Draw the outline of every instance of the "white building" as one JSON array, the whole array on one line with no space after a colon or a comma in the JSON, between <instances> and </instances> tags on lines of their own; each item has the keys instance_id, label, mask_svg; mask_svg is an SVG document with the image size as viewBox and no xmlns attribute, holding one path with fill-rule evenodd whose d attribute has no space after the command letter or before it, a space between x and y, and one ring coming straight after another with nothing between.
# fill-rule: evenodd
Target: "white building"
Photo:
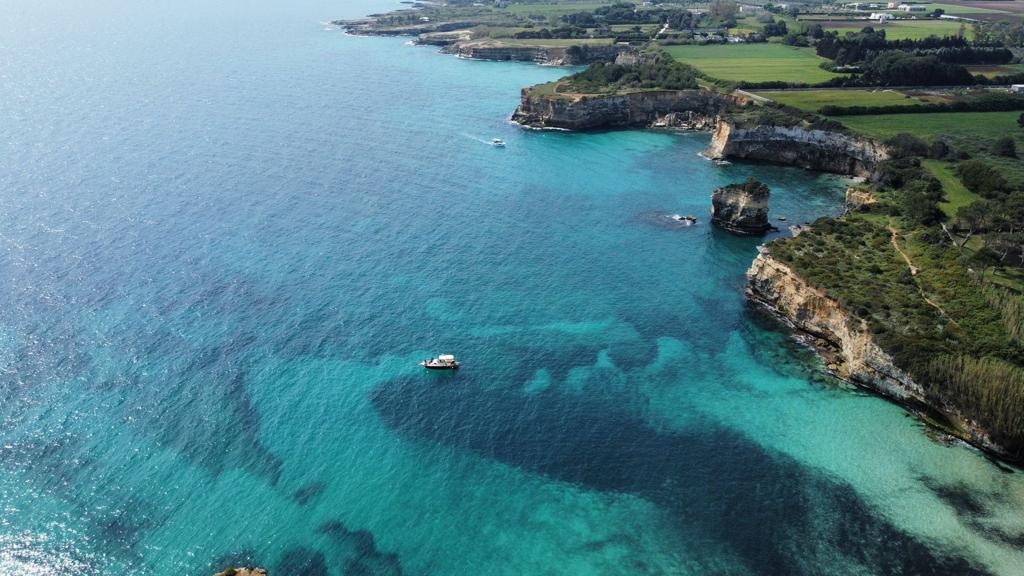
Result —
<instances>
[{"instance_id":1,"label":"white building","mask_svg":"<svg viewBox=\"0 0 1024 576\"><path fill-rule=\"evenodd\" d=\"M893 15L888 13L873 13L869 16L869 20L873 20L882 22L895 19Z\"/></svg>"},{"instance_id":2,"label":"white building","mask_svg":"<svg viewBox=\"0 0 1024 576\"><path fill-rule=\"evenodd\" d=\"M898 6L898 10L906 12L927 12L927 7L920 5L916 5L902 4Z\"/></svg>"},{"instance_id":3,"label":"white building","mask_svg":"<svg viewBox=\"0 0 1024 576\"><path fill-rule=\"evenodd\" d=\"M1013 84L1010 88L1010 92L1015 93L1024 93L1024 84Z\"/></svg>"}]
</instances>

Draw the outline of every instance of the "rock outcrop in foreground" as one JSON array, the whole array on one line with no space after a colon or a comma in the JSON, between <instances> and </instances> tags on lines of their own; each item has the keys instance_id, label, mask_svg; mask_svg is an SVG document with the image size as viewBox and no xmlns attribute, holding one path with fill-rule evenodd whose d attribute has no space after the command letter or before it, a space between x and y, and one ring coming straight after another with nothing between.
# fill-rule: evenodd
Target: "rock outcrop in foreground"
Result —
<instances>
[{"instance_id":1,"label":"rock outcrop in foreground","mask_svg":"<svg viewBox=\"0 0 1024 576\"><path fill-rule=\"evenodd\" d=\"M747 273L747 294L750 299L765 306L796 329L813 337L815 345L829 367L836 375L870 389L924 414L941 414L953 428L957 436L985 450L1006 457L1010 456L1004 448L993 441L989 433L973 421L963 416L954 408L928 395L922 386L894 364L893 358L875 343L866 323L843 310L837 301L826 293L810 285L786 264L773 258L767 248L762 248L761 253L754 261Z\"/></svg>"},{"instance_id":2,"label":"rock outcrop in foreground","mask_svg":"<svg viewBox=\"0 0 1024 576\"><path fill-rule=\"evenodd\" d=\"M762 234L775 228L768 221L770 191L765 184L751 178L741 184L732 184L715 190L712 196L712 223L724 229L737 234L748 235Z\"/></svg>"},{"instance_id":3,"label":"rock outcrop in foreground","mask_svg":"<svg viewBox=\"0 0 1024 576\"><path fill-rule=\"evenodd\" d=\"M704 153L711 158L736 158L791 165L813 170L849 175L868 177L878 164L889 157L884 146L868 138L840 132L812 129L796 126L760 125L746 128L737 126L725 119L717 123L709 149Z\"/></svg>"},{"instance_id":4,"label":"rock outcrop in foreground","mask_svg":"<svg viewBox=\"0 0 1024 576\"><path fill-rule=\"evenodd\" d=\"M555 95L542 92L535 87L523 89L520 103L512 117L513 121L528 127L576 130L589 130L619 128L676 127L694 129L709 129L714 126L718 115L731 107L745 103L745 99L706 90L652 90L610 95L564 94Z\"/></svg>"}]
</instances>

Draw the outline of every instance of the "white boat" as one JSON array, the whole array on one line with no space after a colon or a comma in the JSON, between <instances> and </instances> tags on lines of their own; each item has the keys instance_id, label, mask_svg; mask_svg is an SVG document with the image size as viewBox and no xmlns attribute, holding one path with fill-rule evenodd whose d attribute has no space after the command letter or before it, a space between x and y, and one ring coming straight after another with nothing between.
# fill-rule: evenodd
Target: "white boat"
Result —
<instances>
[{"instance_id":1,"label":"white boat","mask_svg":"<svg viewBox=\"0 0 1024 576\"><path fill-rule=\"evenodd\" d=\"M459 363L456 361L454 356L449 354L443 354L434 358L426 360L420 362L419 365L431 370L453 370L459 368Z\"/></svg>"},{"instance_id":2,"label":"white boat","mask_svg":"<svg viewBox=\"0 0 1024 576\"><path fill-rule=\"evenodd\" d=\"M497 147L505 147L506 143L502 140L497 138L495 138L490 141L490 145Z\"/></svg>"}]
</instances>

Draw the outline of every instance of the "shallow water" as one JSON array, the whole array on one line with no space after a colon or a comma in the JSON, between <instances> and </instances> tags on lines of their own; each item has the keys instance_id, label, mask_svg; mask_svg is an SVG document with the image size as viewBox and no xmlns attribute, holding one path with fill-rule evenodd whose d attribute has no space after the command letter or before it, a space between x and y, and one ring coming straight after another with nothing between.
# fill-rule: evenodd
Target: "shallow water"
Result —
<instances>
[{"instance_id":1,"label":"shallow water","mask_svg":"<svg viewBox=\"0 0 1024 576\"><path fill-rule=\"evenodd\" d=\"M257 562L280 574L911 574L1018 573L1024 562L1024 479L999 469L970 448L940 442L897 407L819 376L814 359L743 301L743 275L760 240L728 236L707 226L709 193L717 186L755 174L773 188L773 212L795 223L839 212L843 182L831 177L763 165L714 166L699 157L708 135L635 132L584 134L529 132L506 123L521 88L565 73L525 64L468 62L396 39L347 37L323 22L388 9L389 3L108 2L89 7L46 1L6 5L0 38L0 574L207 574L232 562ZM465 365L457 374L423 373L416 361L438 352L455 352ZM693 213L703 220L695 227L675 226L665 215ZM493 136L509 142L504 150L485 144Z\"/></svg>"}]
</instances>

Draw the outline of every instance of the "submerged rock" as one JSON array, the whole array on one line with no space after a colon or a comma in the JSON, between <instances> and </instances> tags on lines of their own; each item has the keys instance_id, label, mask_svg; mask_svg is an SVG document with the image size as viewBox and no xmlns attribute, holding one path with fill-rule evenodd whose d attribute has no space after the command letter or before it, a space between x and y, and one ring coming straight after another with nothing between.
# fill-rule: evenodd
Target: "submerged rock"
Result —
<instances>
[{"instance_id":1,"label":"submerged rock","mask_svg":"<svg viewBox=\"0 0 1024 576\"><path fill-rule=\"evenodd\" d=\"M712 196L712 223L731 232L739 234L762 234L775 228L770 224L768 219L770 191L766 185L750 177L746 182L739 184L732 184L715 190Z\"/></svg>"},{"instance_id":2,"label":"submerged rock","mask_svg":"<svg viewBox=\"0 0 1024 576\"><path fill-rule=\"evenodd\" d=\"M229 568L214 575L215 576L267 576L267 572L264 568L242 567L237 567L233 568Z\"/></svg>"}]
</instances>

